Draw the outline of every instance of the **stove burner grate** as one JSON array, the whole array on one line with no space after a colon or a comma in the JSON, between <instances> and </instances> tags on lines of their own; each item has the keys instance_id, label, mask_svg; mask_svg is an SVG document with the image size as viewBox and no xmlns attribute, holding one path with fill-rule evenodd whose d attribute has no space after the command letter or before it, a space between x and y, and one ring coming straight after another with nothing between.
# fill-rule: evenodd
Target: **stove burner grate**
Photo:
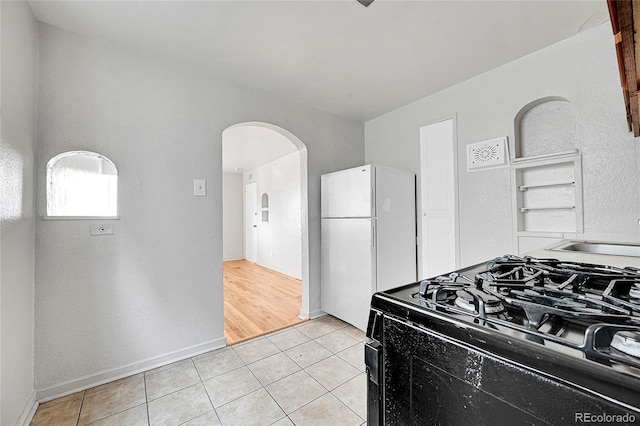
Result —
<instances>
[{"instance_id":1,"label":"stove burner grate","mask_svg":"<svg viewBox=\"0 0 640 426\"><path fill-rule=\"evenodd\" d=\"M622 353L636 358L640 358L640 333L632 331L619 331L614 334L610 344L610 347Z\"/></svg>"},{"instance_id":2,"label":"stove burner grate","mask_svg":"<svg viewBox=\"0 0 640 426\"><path fill-rule=\"evenodd\" d=\"M420 304L431 309L469 318L476 324L502 330L509 334L543 345L559 345L582 352L584 357L607 365L625 365L640 369L640 268L621 268L573 262L563 262L553 259L522 258L508 255L493 260L483 267L479 265L465 270L467 274L474 274L473 278L457 272L420 282L419 291L412 296L420 300Z\"/></svg>"},{"instance_id":3,"label":"stove burner grate","mask_svg":"<svg viewBox=\"0 0 640 426\"><path fill-rule=\"evenodd\" d=\"M500 299L494 296L480 291L471 287L465 289L456 291L455 305L468 312L480 312L480 305L484 305L484 312L487 314L496 314L504 311L504 307L501 302Z\"/></svg>"}]
</instances>

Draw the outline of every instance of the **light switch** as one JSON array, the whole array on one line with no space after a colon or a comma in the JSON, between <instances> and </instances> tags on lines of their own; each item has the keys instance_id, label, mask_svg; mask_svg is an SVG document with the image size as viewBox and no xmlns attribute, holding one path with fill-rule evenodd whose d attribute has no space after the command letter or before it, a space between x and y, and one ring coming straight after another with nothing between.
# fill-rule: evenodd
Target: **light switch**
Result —
<instances>
[{"instance_id":1,"label":"light switch","mask_svg":"<svg viewBox=\"0 0 640 426\"><path fill-rule=\"evenodd\" d=\"M206 196L206 180L202 179L194 179L194 196Z\"/></svg>"}]
</instances>

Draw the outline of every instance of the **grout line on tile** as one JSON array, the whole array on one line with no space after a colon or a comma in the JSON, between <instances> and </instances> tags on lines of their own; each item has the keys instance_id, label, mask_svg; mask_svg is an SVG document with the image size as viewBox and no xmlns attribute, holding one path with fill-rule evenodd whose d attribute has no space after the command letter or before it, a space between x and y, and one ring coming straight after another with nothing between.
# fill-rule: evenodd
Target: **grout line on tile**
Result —
<instances>
[{"instance_id":1,"label":"grout line on tile","mask_svg":"<svg viewBox=\"0 0 640 426\"><path fill-rule=\"evenodd\" d=\"M248 396L261 390L265 390L266 392L266 388L263 386L260 387L260 388L245 394L231 401L226 402L218 407L218 409L219 409L228 405L240 399ZM271 398L271 395L267 392ZM214 409L215 410L216 410L215 406ZM217 415L217 410L216 413Z\"/></svg>"},{"instance_id":2,"label":"grout line on tile","mask_svg":"<svg viewBox=\"0 0 640 426\"><path fill-rule=\"evenodd\" d=\"M362 417L341 400L337 395L333 394L333 391L328 392L331 393L334 398L335 398L343 405L353 413L359 418L362 419ZM363 420L366 422L366 419ZM340 387L339 385L336 389L339 387Z\"/></svg>"},{"instance_id":3,"label":"grout line on tile","mask_svg":"<svg viewBox=\"0 0 640 426\"><path fill-rule=\"evenodd\" d=\"M254 342L265 339L266 338L266 334L261 334L253 337L247 338L228 345L228 347L232 348L237 347L241 347Z\"/></svg>"},{"instance_id":4,"label":"grout line on tile","mask_svg":"<svg viewBox=\"0 0 640 426\"><path fill-rule=\"evenodd\" d=\"M143 380L145 393L145 402L149 402L149 398L148 397L146 381L147 379L147 372L144 372L143 376Z\"/></svg>"},{"instance_id":5,"label":"grout line on tile","mask_svg":"<svg viewBox=\"0 0 640 426\"><path fill-rule=\"evenodd\" d=\"M285 418L286 418L295 426L295 423L291 420L289 416L285 414L285 417L282 418L270 424L271 425L273 425L281 421Z\"/></svg>"},{"instance_id":6,"label":"grout line on tile","mask_svg":"<svg viewBox=\"0 0 640 426\"><path fill-rule=\"evenodd\" d=\"M86 394L86 391L83 391L82 398L80 405L76 418L76 426L79 424L79 421L82 410L84 406L84 402Z\"/></svg>"},{"instance_id":7,"label":"grout line on tile","mask_svg":"<svg viewBox=\"0 0 640 426\"><path fill-rule=\"evenodd\" d=\"M285 417L288 417L288 413L285 411L284 407L281 406L276 399L267 388L266 386L263 386L263 388L271 398L281 410L284 414L285 412ZM283 420L281 419L280 419L273 423L275 423L278 421ZM285 378L283 378L279 380L283 380ZM290 376L285 376L287 377L291 376L289 375ZM277 383L277 380L276 382L273 383Z\"/></svg>"},{"instance_id":8,"label":"grout line on tile","mask_svg":"<svg viewBox=\"0 0 640 426\"><path fill-rule=\"evenodd\" d=\"M246 366L247 364L244 360L232 345L230 348L231 352L232 350L236 356L239 357L243 364L244 365Z\"/></svg>"},{"instance_id":9,"label":"grout line on tile","mask_svg":"<svg viewBox=\"0 0 640 426\"><path fill-rule=\"evenodd\" d=\"M148 403L156 401L167 396L172 395L179 392L191 387L195 386L199 383L195 383L184 388L181 388L165 394L155 398L146 402L148 405ZM200 384L203 384L201 381Z\"/></svg>"},{"instance_id":10,"label":"grout line on tile","mask_svg":"<svg viewBox=\"0 0 640 426\"><path fill-rule=\"evenodd\" d=\"M145 404L147 419L147 425L150 425L150 421L149 404L148 405L149 400L147 390L147 383L146 385L147 373L149 371L145 371L143 375L144 380L145 396Z\"/></svg>"},{"instance_id":11,"label":"grout line on tile","mask_svg":"<svg viewBox=\"0 0 640 426\"><path fill-rule=\"evenodd\" d=\"M314 377L309 373L305 370L302 370L307 374L309 375L311 379L312 379L327 391L328 393L330 392L332 392L328 389Z\"/></svg>"},{"instance_id":12,"label":"grout line on tile","mask_svg":"<svg viewBox=\"0 0 640 426\"><path fill-rule=\"evenodd\" d=\"M180 426L198 419L205 416L211 412L206 412L192 419L187 420L179 424L178 426ZM220 418L218 414L214 409L211 410L215 413L217 420L218 418L219 424L221 426L223 426L221 422L220 423Z\"/></svg>"},{"instance_id":13,"label":"grout line on tile","mask_svg":"<svg viewBox=\"0 0 640 426\"><path fill-rule=\"evenodd\" d=\"M221 405L216 408L221 408L226 405L253 393L263 389L275 400L271 395L266 388L254 373L247 365L242 366L209 379L206 381L210 381L222 376L230 373L244 367L245 368L250 372L259 384L260 388L250 392L228 401ZM213 408L219 418L215 405L214 406L213 402L203 381L202 383L204 388L210 401Z\"/></svg>"},{"instance_id":14,"label":"grout line on tile","mask_svg":"<svg viewBox=\"0 0 640 426\"><path fill-rule=\"evenodd\" d=\"M301 332L304 336L308 338L309 340L299 343L296 344L286 349L287 350L289 350L304 344L309 342L310 341L314 341L314 339L313 339ZM269 339L273 345L274 344L281 352L285 352L286 351L279 348L276 344Z\"/></svg>"},{"instance_id":15,"label":"grout line on tile","mask_svg":"<svg viewBox=\"0 0 640 426\"><path fill-rule=\"evenodd\" d=\"M204 380L203 380L201 375L200 372L195 364L193 357L190 358L190 359L194 366L196 372L200 380L200 383L202 383L204 387ZM205 389L206 391L206 386Z\"/></svg>"},{"instance_id":16,"label":"grout line on tile","mask_svg":"<svg viewBox=\"0 0 640 426\"><path fill-rule=\"evenodd\" d=\"M125 409L121 411L115 412L106 416L102 418L93 420L91 423L87 423L86 426L90 426L95 424L96 423L100 422L104 422L105 420L127 411L132 410L141 406L144 405L147 410L147 424L149 424L148 417L148 405L145 401L144 403L131 407Z\"/></svg>"},{"instance_id":17,"label":"grout line on tile","mask_svg":"<svg viewBox=\"0 0 640 426\"><path fill-rule=\"evenodd\" d=\"M303 405L298 408L291 413L290 413L286 416L289 417L290 415L295 413L307 406L311 404L321 398L332 392L328 391L310 401ZM335 397L336 396L332 394L332 396L334 396Z\"/></svg>"},{"instance_id":18,"label":"grout line on tile","mask_svg":"<svg viewBox=\"0 0 640 426\"><path fill-rule=\"evenodd\" d=\"M289 418L288 417L288 415L284 409L273 396L268 390L267 388L263 386L263 388L267 393L267 394L275 403L278 407L284 414L285 415L284 417L277 420L273 423L272 424L276 423L280 421L285 417Z\"/></svg>"},{"instance_id":19,"label":"grout line on tile","mask_svg":"<svg viewBox=\"0 0 640 426\"><path fill-rule=\"evenodd\" d=\"M206 393L212 408L218 418L219 421L220 419L216 410L215 411L215 406L211 397L209 394L207 387L202 379L202 378L196 368L197 373L200 379L200 383L201 383ZM213 380L215 377L210 379L208 380ZM195 362L194 364L194 369L195 367Z\"/></svg>"}]
</instances>

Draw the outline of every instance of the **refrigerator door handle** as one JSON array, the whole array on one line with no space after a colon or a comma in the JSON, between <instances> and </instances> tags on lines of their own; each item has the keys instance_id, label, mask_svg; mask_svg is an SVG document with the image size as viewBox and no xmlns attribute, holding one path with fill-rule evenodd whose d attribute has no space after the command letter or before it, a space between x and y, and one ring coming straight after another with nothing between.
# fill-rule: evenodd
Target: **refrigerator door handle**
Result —
<instances>
[{"instance_id":1,"label":"refrigerator door handle","mask_svg":"<svg viewBox=\"0 0 640 426\"><path fill-rule=\"evenodd\" d=\"M372 217L375 216L376 212L375 211L375 198L374 200L375 194L373 186L371 189L370 206L371 215Z\"/></svg>"},{"instance_id":2,"label":"refrigerator door handle","mask_svg":"<svg viewBox=\"0 0 640 426\"><path fill-rule=\"evenodd\" d=\"M376 235L375 220L372 219L371 222L371 230L372 234L371 236L372 248L376 248Z\"/></svg>"}]
</instances>

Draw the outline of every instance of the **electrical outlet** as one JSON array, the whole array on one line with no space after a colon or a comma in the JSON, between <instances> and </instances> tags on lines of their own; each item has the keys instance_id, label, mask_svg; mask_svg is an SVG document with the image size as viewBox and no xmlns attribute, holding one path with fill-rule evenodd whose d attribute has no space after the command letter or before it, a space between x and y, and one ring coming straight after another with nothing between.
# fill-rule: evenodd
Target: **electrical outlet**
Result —
<instances>
[{"instance_id":1,"label":"electrical outlet","mask_svg":"<svg viewBox=\"0 0 640 426\"><path fill-rule=\"evenodd\" d=\"M113 228L111 224L104 224L102 225L92 225L90 226L91 232L91 236L109 235L113 235Z\"/></svg>"}]
</instances>

